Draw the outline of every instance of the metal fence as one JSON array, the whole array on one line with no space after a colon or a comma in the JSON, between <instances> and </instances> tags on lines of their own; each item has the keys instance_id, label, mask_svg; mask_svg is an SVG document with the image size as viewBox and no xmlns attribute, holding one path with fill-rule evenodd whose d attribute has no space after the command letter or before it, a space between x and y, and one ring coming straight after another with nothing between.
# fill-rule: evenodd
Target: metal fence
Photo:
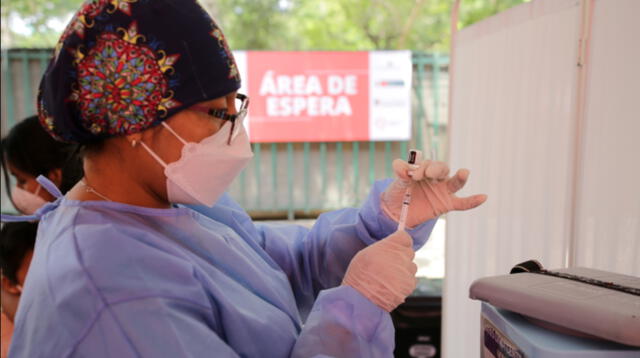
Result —
<instances>
[{"instance_id":1,"label":"metal fence","mask_svg":"<svg viewBox=\"0 0 640 358\"><path fill-rule=\"evenodd\" d=\"M427 154L433 153L441 159L446 157L447 140L448 56L435 54L413 53L412 137L410 141L388 142L257 143L253 143L254 158L230 188L231 195L255 218L288 219L317 216L319 212L347 206L357 206L366 196L373 182L378 179L393 176L391 162L396 158L406 158L409 148L418 148ZM1 62L2 73L1 90L2 101L1 116L1 129L2 137L20 119L35 113L35 99L39 81L51 55L51 49L10 49L2 51ZM2 189L2 212L13 210Z\"/></svg>"}]
</instances>

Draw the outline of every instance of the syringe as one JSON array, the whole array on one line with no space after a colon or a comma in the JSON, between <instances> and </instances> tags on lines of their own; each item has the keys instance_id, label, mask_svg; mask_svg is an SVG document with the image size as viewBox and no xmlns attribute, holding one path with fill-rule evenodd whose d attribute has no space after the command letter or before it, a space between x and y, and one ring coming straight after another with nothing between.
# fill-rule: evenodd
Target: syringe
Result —
<instances>
[{"instance_id":1,"label":"syringe","mask_svg":"<svg viewBox=\"0 0 640 358\"><path fill-rule=\"evenodd\" d=\"M408 213L409 206L411 199L412 183L409 183L409 185L405 191L399 220L398 225L398 230L405 230L406 221ZM412 169L419 160L421 156L421 151L411 149L409 153L408 163Z\"/></svg>"}]
</instances>

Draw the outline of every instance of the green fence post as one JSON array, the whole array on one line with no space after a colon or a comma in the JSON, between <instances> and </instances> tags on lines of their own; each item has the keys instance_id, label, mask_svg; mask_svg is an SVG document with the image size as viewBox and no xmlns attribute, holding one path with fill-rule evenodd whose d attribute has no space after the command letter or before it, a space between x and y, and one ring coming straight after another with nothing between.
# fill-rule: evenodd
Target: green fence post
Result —
<instances>
[{"instance_id":1,"label":"green fence post","mask_svg":"<svg viewBox=\"0 0 640 358\"><path fill-rule=\"evenodd\" d=\"M415 124L416 128L416 149L423 151L423 121L425 120L424 105L424 94L423 90L424 70L425 64L424 55L420 55L419 57L415 57L416 64L417 68L417 75L416 92L418 100L418 113L417 120ZM428 129L428 125L426 125L427 131Z\"/></svg>"},{"instance_id":2,"label":"green fence post","mask_svg":"<svg viewBox=\"0 0 640 358\"><path fill-rule=\"evenodd\" d=\"M288 220L294 220L294 198L293 196L294 192L293 187L294 189L293 158L293 143L287 143L287 182L288 188L287 186L288 196L288 203L287 216Z\"/></svg>"},{"instance_id":3,"label":"green fence post","mask_svg":"<svg viewBox=\"0 0 640 358\"><path fill-rule=\"evenodd\" d=\"M338 206L343 206L343 189L344 185L343 180L343 142L336 142L336 177L338 188Z\"/></svg>"},{"instance_id":4,"label":"green fence post","mask_svg":"<svg viewBox=\"0 0 640 358\"><path fill-rule=\"evenodd\" d=\"M400 146L401 154L400 158L404 160L407 160L408 158L408 151L407 146L408 148L408 142L404 141L402 141L401 143L400 141Z\"/></svg>"},{"instance_id":5,"label":"green fence post","mask_svg":"<svg viewBox=\"0 0 640 358\"><path fill-rule=\"evenodd\" d=\"M48 63L49 57L43 52L42 51L39 55L38 59L39 61L39 68L40 66L39 73L39 77L42 78L45 72L48 65Z\"/></svg>"},{"instance_id":6,"label":"green fence post","mask_svg":"<svg viewBox=\"0 0 640 358\"><path fill-rule=\"evenodd\" d=\"M261 143L253 143L254 161L255 174L256 190L256 209L261 209L261 189L262 185L261 180L262 177L261 172Z\"/></svg>"},{"instance_id":7,"label":"green fence post","mask_svg":"<svg viewBox=\"0 0 640 358\"><path fill-rule=\"evenodd\" d=\"M438 54L434 54L432 81L433 104L434 122L434 134L433 138L432 149L436 154L436 158L430 158L434 160L437 160L439 144L439 115L440 109L439 102L440 100L439 95L440 73L440 65L439 58Z\"/></svg>"},{"instance_id":8,"label":"green fence post","mask_svg":"<svg viewBox=\"0 0 640 358\"><path fill-rule=\"evenodd\" d=\"M23 105L25 110L25 116L32 116L35 112L35 106L33 102L31 79L29 68L29 58L27 52L21 52L20 55L22 77L23 91L24 101Z\"/></svg>"},{"instance_id":9,"label":"green fence post","mask_svg":"<svg viewBox=\"0 0 640 358\"><path fill-rule=\"evenodd\" d=\"M369 142L369 185L372 186L375 181L375 142Z\"/></svg>"},{"instance_id":10,"label":"green fence post","mask_svg":"<svg viewBox=\"0 0 640 358\"><path fill-rule=\"evenodd\" d=\"M15 121L15 107L14 109L15 101L13 87L13 81L11 69L11 58L9 50L2 50L2 71L3 73L2 78L5 82L5 89L6 93L7 113L6 123L8 127L7 130L13 126Z\"/></svg>"},{"instance_id":11,"label":"green fence post","mask_svg":"<svg viewBox=\"0 0 640 358\"><path fill-rule=\"evenodd\" d=\"M359 142L353 142L353 157L354 179L354 201L356 206L358 205L359 201L359 165Z\"/></svg>"},{"instance_id":12,"label":"green fence post","mask_svg":"<svg viewBox=\"0 0 640 358\"><path fill-rule=\"evenodd\" d=\"M327 167L326 162L327 148L327 144L323 142L324 143L320 143L320 157L321 179L322 184L321 193L321 197L326 199L327 196ZM324 200L323 203L322 208L326 208L326 200Z\"/></svg>"},{"instance_id":13,"label":"green fence post","mask_svg":"<svg viewBox=\"0 0 640 358\"><path fill-rule=\"evenodd\" d=\"M391 142L385 142L385 152L384 156L385 160L385 177L388 178L392 177L392 170L391 161L392 163L391 154Z\"/></svg>"},{"instance_id":14,"label":"green fence post","mask_svg":"<svg viewBox=\"0 0 640 358\"><path fill-rule=\"evenodd\" d=\"M273 194L272 209L274 211L278 209L278 202L277 197L278 197L277 174L277 143L271 143L271 156L272 178L272 196Z\"/></svg>"},{"instance_id":15,"label":"green fence post","mask_svg":"<svg viewBox=\"0 0 640 358\"><path fill-rule=\"evenodd\" d=\"M310 208L309 199L311 195L310 188L310 175L309 171L310 153L310 142L304 142L303 147L303 154L304 188L304 212L309 214Z\"/></svg>"}]
</instances>

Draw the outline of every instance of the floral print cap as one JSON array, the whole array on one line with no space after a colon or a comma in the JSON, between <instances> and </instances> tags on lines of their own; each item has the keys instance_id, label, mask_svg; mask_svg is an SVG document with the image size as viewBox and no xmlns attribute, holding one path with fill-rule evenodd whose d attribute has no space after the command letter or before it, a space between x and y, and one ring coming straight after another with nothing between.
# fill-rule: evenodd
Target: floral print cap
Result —
<instances>
[{"instance_id":1,"label":"floral print cap","mask_svg":"<svg viewBox=\"0 0 640 358\"><path fill-rule=\"evenodd\" d=\"M67 26L58 43L40 84L37 107L41 123L54 138L62 141L86 144L109 137L139 132L160 123L179 111L197 103L228 95L240 87L240 77L235 61L222 32L205 10L195 0L94 0L85 2Z\"/></svg>"}]
</instances>

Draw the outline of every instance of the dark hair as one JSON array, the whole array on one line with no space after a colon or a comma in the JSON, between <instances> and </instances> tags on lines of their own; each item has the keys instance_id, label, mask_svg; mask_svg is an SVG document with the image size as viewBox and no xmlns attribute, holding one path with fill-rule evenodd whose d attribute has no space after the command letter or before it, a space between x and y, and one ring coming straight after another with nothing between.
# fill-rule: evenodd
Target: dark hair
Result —
<instances>
[{"instance_id":1,"label":"dark hair","mask_svg":"<svg viewBox=\"0 0 640 358\"><path fill-rule=\"evenodd\" d=\"M3 224L0 233L0 267L3 276L7 277L13 284L18 284L17 273L23 261L26 254L34 249L35 242L37 231L37 222L10 222Z\"/></svg>"},{"instance_id":2,"label":"dark hair","mask_svg":"<svg viewBox=\"0 0 640 358\"><path fill-rule=\"evenodd\" d=\"M82 162L78 154L78 146L74 144L69 144L56 141L41 127L37 116L31 116L17 123L1 141L2 166L5 177L5 188L10 199L11 198L7 167L7 162L18 169L35 177L42 175L48 175L51 170L62 169L62 179L59 190L64 194L83 177Z\"/></svg>"}]
</instances>

